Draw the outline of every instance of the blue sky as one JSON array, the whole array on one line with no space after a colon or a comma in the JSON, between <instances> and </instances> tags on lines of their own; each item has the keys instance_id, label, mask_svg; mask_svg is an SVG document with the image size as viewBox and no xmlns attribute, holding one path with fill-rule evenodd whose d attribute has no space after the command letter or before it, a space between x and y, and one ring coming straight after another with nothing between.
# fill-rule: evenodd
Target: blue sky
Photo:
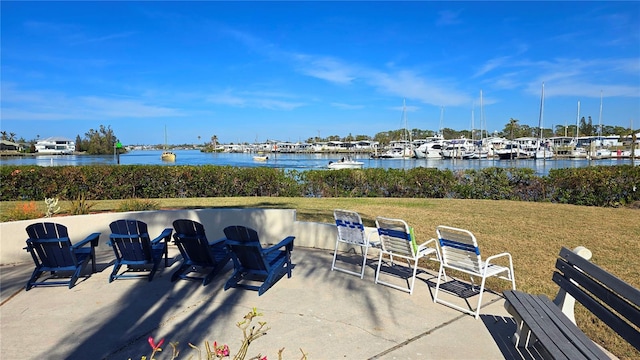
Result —
<instances>
[{"instance_id":1,"label":"blue sky","mask_svg":"<svg viewBox=\"0 0 640 360\"><path fill-rule=\"evenodd\" d=\"M600 122L600 95L603 99L602 124L640 128L640 2L170 2L19 2L1 1L1 129L29 139L59 136L73 138L101 125L110 126L124 144L163 144L166 125L170 144L206 142L215 134L221 142L302 141L315 136L370 135L403 127L403 103L405 99L408 128L438 130L441 126L461 130L481 127L489 131L502 130L511 117L523 125L538 127L542 83L545 83L544 127L575 124L579 100L581 117L591 116L594 124Z\"/></svg>"}]
</instances>

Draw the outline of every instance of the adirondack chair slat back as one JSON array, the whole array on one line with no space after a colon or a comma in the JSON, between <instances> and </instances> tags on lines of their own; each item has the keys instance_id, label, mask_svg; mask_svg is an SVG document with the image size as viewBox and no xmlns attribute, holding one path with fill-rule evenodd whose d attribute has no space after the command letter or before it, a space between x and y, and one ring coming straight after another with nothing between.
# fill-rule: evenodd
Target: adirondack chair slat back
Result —
<instances>
[{"instance_id":1,"label":"adirondack chair slat back","mask_svg":"<svg viewBox=\"0 0 640 360\"><path fill-rule=\"evenodd\" d=\"M48 222L41 223L36 223L29 225L26 229L27 233L31 239L50 239L68 237L68 231L66 226L60 224Z\"/></svg>"},{"instance_id":2,"label":"adirondack chair slat back","mask_svg":"<svg viewBox=\"0 0 640 360\"><path fill-rule=\"evenodd\" d=\"M442 261L447 265L477 272L481 271L482 263L480 253L475 236L470 232L466 230L453 228L444 226L438 226L436 230L438 237L441 251Z\"/></svg>"},{"instance_id":3,"label":"adirondack chair slat back","mask_svg":"<svg viewBox=\"0 0 640 360\"><path fill-rule=\"evenodd\" d=\"M383 250L389 252L414 257L415 253L411 239L410 230L408 224L402 220L398 219L391 219L379 217L376 220L376 224L378 229L378 233Z\"/></svg>"},{"instance_id":4,"label":"adirondack chair slat back","mask_svg":"<svg viewBox=\"0 0 640 360\"><path fill-rule=\"evenodd\" d=\"M224 229L224 232L227 239L232 241L227 242L227 245L243 267L251 269L268 271L268 262L264 260L263 249L259 241L258 233L253 229L242 226L229 226Z\"/></svg>"},{"instance_id":5,"label":"adirondack chair slat back","mask_svg":"<svg viewBox=\"0 0 640 360\"><path fill-rule=\"evenodd\" d=\"M135 220L119 220L111 223L110 227L112 235L111 240L115 245L119 253L120 257L131 261L152 262L151 244L147 229L146 223Z\"/></svg>"},{"instance_id":6,"label":"adirondack chair slat back","mask_svg":"<svg viewBox=\"0 0 640 360\"><path fill-rule=\"evenodd\" d=\"M45 267L75 267L77 264L77 259L73 254L67 229L64 225L48 222L36 223L29 225L26 229L28 236L27 245L35 251L36 256L32 252L32 256L36 262Z\"/></svg>"},{"instance_id":7,"label":"adirondack chair slat back","mask_svg":"<svg viewBox=\"0 0 640 360\"><path fill-rule=\"evenodd\" d=\"M338 236L342 242L364 246L368 245L364 231L364 226L358 213L344 210L334 210L334 218L337 226Z\"/></svg>"},{"instance_id":8,"label":"adirondack chair slat back","mask_svg":"<svg viewBox=\"0 0 640 360\"><path fill-rule=\"evenodd\" d=\"M183 258L188 258L197 263L212 263L214 259L211 254L209 243L205 233L204 226L198 222L182 219L174 220L173 224L175 232L173 236Z\"/></svg>"}]
</instances>

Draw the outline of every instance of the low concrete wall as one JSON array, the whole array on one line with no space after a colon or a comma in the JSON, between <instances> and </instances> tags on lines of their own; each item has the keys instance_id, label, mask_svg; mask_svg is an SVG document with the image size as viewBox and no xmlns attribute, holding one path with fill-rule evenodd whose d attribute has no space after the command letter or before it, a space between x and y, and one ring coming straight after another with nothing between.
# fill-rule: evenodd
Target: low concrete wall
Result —
<instances>
[{"instance_id":1,"label":"low concrete wall","mask_svg":"<svg viewBox=\"0 0 640 360\"><path fill-rule=\"evenodd\" d=\"M257 231L263 244L274 244L286 237L292 235L296 237L294 242L295 246L334 250L337 232L334 224L306 222L300 222L296 220L296 211L292 209L213 209L177 210L109 213L87 215L65 216L50 218L0 223L0 265L12 264L32 261L30 256L24 249L27 236L25 229L30 224L44 221L55 222L67 226L72 243L77 242L94 232L101 232L98 251L112 251L106 244L110 233L109 224L113 221L123 219L135 219L147 223L149 234L152 238L158 236L164 228L172 227L172 222L177 219L189 219L200 222L204 225L209 241L224 237L223 229L227 226L234 225L241 225L251 227Z\"/></svg>"}]
</instances>

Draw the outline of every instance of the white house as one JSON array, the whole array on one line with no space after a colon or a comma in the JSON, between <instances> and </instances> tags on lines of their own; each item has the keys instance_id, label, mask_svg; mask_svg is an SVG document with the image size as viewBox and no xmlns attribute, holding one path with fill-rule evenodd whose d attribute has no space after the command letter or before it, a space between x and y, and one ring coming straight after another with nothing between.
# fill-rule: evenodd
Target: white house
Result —
<instances>
[{"instance_id":1,"label":"white house","mask_svg":"<svg viewBox=\"0 0 640 360\"><path fill-rule=\"evenodd\" d=\"M75 142L69 139L61 137L49 137L49 138L38 140L35 146L36 152L46 154L69 154L73 153L76 149Z\"/></svg>"}]
</instances>

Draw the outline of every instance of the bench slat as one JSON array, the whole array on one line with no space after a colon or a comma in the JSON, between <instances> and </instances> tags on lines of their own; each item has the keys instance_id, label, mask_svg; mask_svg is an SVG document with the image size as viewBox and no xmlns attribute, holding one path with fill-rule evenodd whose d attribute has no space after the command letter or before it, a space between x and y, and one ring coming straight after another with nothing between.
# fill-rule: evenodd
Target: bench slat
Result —
<instances>
[{"instance_id":1,"label":"bench slat","mask_svg":"<svg viewBox=\"0 0 640 360\"><path fill-rule=\"evenodd\" d=\"M624 298L628 300L637 307L640 308L640 290L635 288L601 268L592 262L583 258L567 248L563 247L560 252L560 257L564 258L569 263L581 269L586 273L599 282L603 283L607 287Z\"/></svg>"},{"instance_id":2,"label":"bench slat","mask_svg":"<svg viewBox=\"0 0 640 360\"><path fill-rule=\"evenodd\" d=\"M562 313L546 296L528 294L517 291L510 290L504 292L505 297L529 328L538 340L539 345L548 353L549 357L556 359L608 359L608 356L571 322Z\"/></svg>"},{"instance_id":3,"label":"bench slat","mask_svg":"<svg viewBox=\"0 0 640 360\"><path fill-rule=\"evenodd\" d=\"M542 347L544 347L552 358L557 359L565 358L572 359L610 359L606 354L565 316L559 308L544 295L533 295L520 292L517 296L521 305L514 305L514 309L521 315L522 319L529 327L538 339ZM531 325L535 322L535 326ZM541 338L540 334L544 334Z\"/></svg>"},{"instance_id":4,"label":"bench slat","mask_svg":"<svg viewBox=\"0 0 640 360\"><path fill-rule=\"evenodd\" d=\"M588 279L584 274L572 269L565 269L569 277L565 277L555 271L553 277L553 281L588 309L592 313L603 321L612 329L633 346L640 351L640 332L628 324L577 286L569 280L571 279L583 286L591 281L595 287L601 286ZM623 301L616 297L614 293L609 297L603 297L609 306L610 303L620 307L629 307L629 304L618 304ZM603 288L595 291L609 291Z\"/></svg>"},{"instance_id":5,"label":"bench slat","mask_svg":"<svg viewBox=\"0 0 640 360\"><path fill-rule=\"evenodd\" d=\"M590 293L592 298L599 299L609 307L626 319L628 323L636 324L640 324L640 308L634 306L618 294L612 291L604 285L593 280L590 274L584 273L571 266L562 260L558 259L555 267L564 274L557 274L567 280L571 280ZM623 328L618 331L618 329L611 327L619 333L628 331L631 329ZM616 314L609 312L607 316L618 318ZM554 280L559 285L562 287L558 281ZM610 325L605 319L601 319ZM586 308L588 304L583 304Z\"/></svg>"},{"instance_id":6,"label":"bench slat","mask_svg":"<svg viewBox=\"0 0 640 360\"><path fill-rule=\"evenodd\" d=\"M570 320L562 312L560 308L544 295L538 295L539 298L543 299L540 304L545 307L545 311L549 314L553 314L554 325L558 326L564 334L571 338L571 340L578 349L589 359L609 359L609 356Z\"/></svg>"}]
</instances>

